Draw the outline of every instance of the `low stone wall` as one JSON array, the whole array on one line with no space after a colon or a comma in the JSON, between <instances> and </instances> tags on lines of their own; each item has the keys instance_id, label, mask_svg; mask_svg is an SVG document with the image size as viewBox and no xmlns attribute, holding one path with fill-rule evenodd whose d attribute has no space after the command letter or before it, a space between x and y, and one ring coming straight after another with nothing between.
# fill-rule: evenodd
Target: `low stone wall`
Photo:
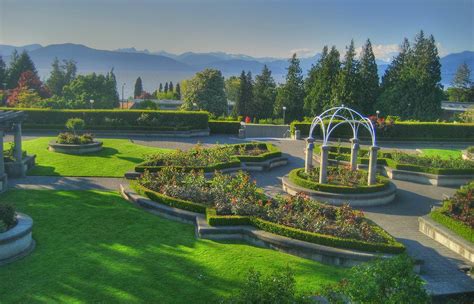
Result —
<instances>
[{"instance_id":1,"label":"low stone wall","mask_svg":"<svg viewBox=\"0 0 474 304\"><path fill-rule=\"evenodd\" d=\"M317 191L301 187L291 182L287 176L282 178L282 186L284 191L291 195L295 195L298 193L304 193L314 200L327 203L333 205L339 206L348 202L351 207L376 206L387 204L393 201L396 195L396 186L392 183L390 183L389 188L379 192L371 193L364 193L360 194L354 193L346 194Z\"/></svg>"},{"instance_id":2,"label":"low stone wall","mask_svg":"<svg viewBox=\"0 0 474 304\"><path fill-rule=\"evenodd\" d=\"M456 186L458 187L463 185L474 179L474 175L440 175L427 173L402 170L395 169L385 166L382 171L384 175L390 178L390 179L408 181L417 183L421 184L425 184L437 186Z\"/></svg>"},{"instance_id":3,"label":"low stone wall","mask_svg":"<svg viewBox=\"0 0 474 304\"><path fill-rule=\"evenodd\" d=\"M252 124L248 124L242 123L242 129L246 131L244 131L245 138L290 138L290 125L274 125Z\"/></svg>"},{"instance_id":4,"label":"low stone wall","mask_svg":"<svg viewBox=\"0 0 474 304\"><path fill-rule=\"evenodd\" d=\"M378 257L386 258L393 256L388 254L383 255L352 250L335 248L297 240L263 231L251 226L221 226L215 227L208 224L204 215L163 205L141 196L133 192L127 190L121 185L120 189L122 196L126 199L151 212L165 217L171 219L195 224L196 228L196 236L204 239L223 240L234 239L243 240L257 246L272 249L280 251L297 256L328 264L347 267L351 267L358 264L369 261Z\"/></svg>"},{"instance_id":5,"label":"low stone wall","mask_svg":"<svg viewBox=\"0 0 474 304\"><path fill-rule=\"evenodd\" d=\"M0 265L6 264L12 262L29 254L33 250L35 246L35 242L32 238L32 232L33 220L28 216L24 214L18 213L17 216L17 224L12 228L4 233L0 233Z\"/></svg>"},{"instance_id":6,"label":"low stone wall","mask_svg":"<svg viewBox=\"0 0 474 304\"><path fill-rule=\"evenodd\" d=\"M73 154L78 155L97 152L102 150L102 146L104 144L100 141L95 141L89 144L81 144L77 145L71 144L59 144L54 140L49 143L49 151L68 154Z\"/></svg>"},{"instance_id":7,"label":"low stone wall","mask_svg":"<svg viewBox=\"0 0 474 304\"><path fill-rule=\"evenodd\" d=\"M474 263L474 245L471 243L465 240L447 228L433 220L428 216L418 217L419 225L419 231L456 253L462 256L466 259L473 263Z\"/></svg>"},{"instance_id":8,"label":"low stone wall","mask_svg":"<svg viewBox=\"0 0 474 304\"><path fill-rule=\"evenodd\" d=\"M24 157L23 157L21 162L5 162L5 172L8 176L9 177L22 177L26 176L27 171L35 166L35 163L36 155L28 155Z\"/></svg>"}]
</instances>

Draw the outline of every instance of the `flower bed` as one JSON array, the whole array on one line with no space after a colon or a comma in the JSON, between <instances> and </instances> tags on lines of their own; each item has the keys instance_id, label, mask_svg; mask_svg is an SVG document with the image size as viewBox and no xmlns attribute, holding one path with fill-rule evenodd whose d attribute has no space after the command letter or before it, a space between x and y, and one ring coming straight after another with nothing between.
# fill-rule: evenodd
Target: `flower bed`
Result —
<instances>
[{"instance_id":1,"label":"flower bed","mask_svg":"<svg viewBox=\"0 0 474 304\"><path fill-rule=\"evenodd\" d=\"M404 247L379 227L363 217L363 213L352 209L348 206L338 207L330 206L313 201L302 195L291 197L278 197L274 199L268 198L256 185L247 174L240 172L234 177L217 173L211 180L207 180L202 172L187 172L173 168L164 168L156 173L146 172L137 183L137 190L153 200L173 207L206 214L209 225L251 225L266 231L301 240L334 247L376 252L397 253L404 251Z\"/></svg>"},{"instance_id":2,"label":"flower bed","mask_svg":"<svg viewBox=\"0 0 474 304\"><path fill-rule=\"evenodd\" d=\"M144 171L156 172L161 170L166 167L174 167L189 171L194 170L201 170L205 172L211 172L222 169L240 167L242 162L263 162L281 156L281 151L273 145L264 143L251 143L247 144L221 145L210 148L203 148L200 144L187 151L177 150L172 153L152 155L147 156L146 161L134 167L136 172L146 172Z\"/></svg>"},{"instance_id":3,"label":"flower bed","mask_svg":"<svg viewBox=\"0 0 474 304\"><path fill-rule=\"evenodd\" d=\"M453 196L443 201L443 206L434 210L429 214L432 219L474 244L474 181L466 185L461 187Z\"/></svg>"},{"instance_id":4,"label":"flower bed","mask_svg":"<svg viewBox=\"0 0 474 304\"><path fill-rule=\"evenodd\" d=\"M382 191L388 188L389 184L389 180L383 176L377 175L377 183L373 185L367 185L368 174L367 171L362 170L352 171L346 167L328 167L327 175L328 183L324 184L319 183L319 166L310 171L310 173L305 173L304 168L298 168L291 171L289 175L289 180L299 186L309 189L318 191L340 193L372 193Z\"/></svg>"}]
</instances>

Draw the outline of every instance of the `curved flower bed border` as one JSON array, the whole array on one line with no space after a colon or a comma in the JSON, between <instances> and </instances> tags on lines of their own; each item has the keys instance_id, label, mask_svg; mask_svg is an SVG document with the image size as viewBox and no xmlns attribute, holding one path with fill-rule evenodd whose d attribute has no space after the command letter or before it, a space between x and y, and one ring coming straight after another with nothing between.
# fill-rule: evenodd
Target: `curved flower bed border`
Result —
<instances>
[{"instance_id":1,"label":"curved flower bed border","mask_svg":"<svg viewBox=\"0 0 474 304\"><path fill-rule=\"evenodd\" d=\"M11 228L5 232L0 233L0 265L7 264L17 260L29 254L35 247L35 242L32 238L32 232L33 220L27 214L17 213L16 216L17 221L16 225Z\"/></svg>"},{"instance_id":2,"label":"curved flower bed border","mask_svg":"<svg viewBox=\"0 0 474 304\"><path fill-rule=\"evenodd\" d=\"M372 243L358 240L341 238L333 236L310 232L266 221L256 217L227 215L225 216L217 215L214 208L208 208L201 204L189 201L173 198L140 186L136 185L136 189L138 193L145 195L153 201L164 205L197 213L205 214L208 224L212 226L221 226L250 225L264 231L291 238L312 243L343 249L351 249L369 252L396 254L405 252L405 247L384 230L369 220L366 219L388 243Z\"/></svg>"},{"instance_id":3,"label":"curved flower bed border","mask_svg":"<svg viewBox=\"0 0 474 304\"><path fill-rule=\"evenodd\" d=\"M102 150L103 146L103 142L99 141L95 141L91 143L87 144L60 144L55 141L57 140L54 140L49 143L49 146L48 150L54 152L69 154L73 154L77 155L97 152Z\"/></svg>"},{"instance_id":4,"label":"curved flower bed border","mask_svg":"<svg viewBox=\"0 0 474 304\"><path fill-rule=\"evenodd\" d=\"M243 144L238 144L228 145L238 147L245 146L243 147L255 146L261 148L265 147L268 152L263 153L259 155L234 155L230 162L221 163L217 163L207 166L191 166L193 167L173 166L173 167L188 171L197 171L212 172L216 170L220 170L232 168L240 168L242 164L247 164L251 166L253 162L254 163L262 163L271 160L279 158L282 156L280 149L269 143L247 143ZM159 171L165 167L170 167L168 166L151 166L146 163L148 162L144 162L139 164L135 168L135 172L143 173L144 171L155 172Z\"/></svg>"}]
</instances>

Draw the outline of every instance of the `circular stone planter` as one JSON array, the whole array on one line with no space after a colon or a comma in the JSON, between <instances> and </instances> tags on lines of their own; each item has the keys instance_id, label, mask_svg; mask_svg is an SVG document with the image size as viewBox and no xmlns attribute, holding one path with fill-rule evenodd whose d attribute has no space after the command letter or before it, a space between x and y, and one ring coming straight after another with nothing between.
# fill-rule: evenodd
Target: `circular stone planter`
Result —
<instances>
[{"instance_id":1,"label":"circular stone planter","mask_svg":"<svg viewBox=\"0 0 474 304\"><path fill-rule=\"evenodd\" d=\"M67 154L83 154L97 152L102 150L102 145L104 144L100 141L95 141L89 144L81 144L77 145L71 144L59 144L54 140L49 143L49 147L48 150L54 152L64 153Z\"/></svg>"},{"instance_id":2,"label":"circular stone planter","mask_svg":"<svg viewBox=\"0 0 474 304\"><path fill-rule=\"evenodd\" d=\"M392 202L395 198L397 188L393 183L389 182L389 187L378 192L368 193L333 193L313 190L301 187L291 182L287 176L282 178L283 191L295 196L298 193L303 193L307 195L312 199L334 205L339 206L347 202L352 207L375 206L383 205Z\"/></svg>"},{"instance_id":3,"label":"circular stone planter","mask_svg":"<svg viewBox=\"0 0 474 304\"><path fill-rule=\"evenodd\" d=\"M12 262L25 256L29 254L33 250L35 246L35 242L32 238L32 231L33 221L30 217L26 215L21 213L17 213L16 217L17 219L17 223L14 227L3 233L0 233L0 265L6 264Z\"/></svg>"}]
</instances>

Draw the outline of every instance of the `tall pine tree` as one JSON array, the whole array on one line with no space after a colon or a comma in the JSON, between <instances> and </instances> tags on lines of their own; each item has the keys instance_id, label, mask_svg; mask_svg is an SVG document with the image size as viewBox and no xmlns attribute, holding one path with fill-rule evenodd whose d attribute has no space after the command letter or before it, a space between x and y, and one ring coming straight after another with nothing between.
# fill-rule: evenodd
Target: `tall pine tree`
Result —
<instances>
[{"instance_id":1,"label":"tall pine tree","mask_svg":"<svg viewBox=\"0 0 474 304\"><path fill-rule=\"evenodd\" d=\"M134 88L134 98L136 98L142 94L143 92L143 88L142 81L141 77L138 77L136 80Z\"/></svg>"},{"instance_id":2,"label":"tall pine tree","mask_svg":"<svg viewBox=\"0 0 474 304\"><path fill-rule=\"evenodd\" d=\"M337 83L333 90L333 95L334 101L333 106L338 106L343 104L349 107L359 109L360 92L359 91L361 84L359 76L359 63L355 57L356 54L353 40L351 40L350 44L347 48L344 60L343 65L338 75L337 79Z\"/></svg>"},{"instance_id":3,"label":"tall pine tree","mask_svg":"<svg viewBox=\"0 0 474 304\"><path fill-rule=\"evenodd\" d=\"M242 71L239 80L239 87L236 94L236 102L234 108L234 115L251 116L251 107L253 94L252 89L252 80L250 71L246 75L245 71Z\"/></svg>"},{"instance_id":4,"label":"tall pine tree","mask_svg":"<svg viewBox=\"0 0 474 304\"><path fill-rule=\"evenodd\" d=\"M47 86L50 91L52 95L62 96L62 91L64 86L68 84L76 77L77 68L75 63L72 59L68 61L64 60L62 65L56 57L52 64L52 69L49 77L46 82Z\"/></svg>"},{"instance_id":5,"label":"tall pine tree","mask_svg":"<svg viewBox=\"0 0 474 304\"><path fill-rule=\"evenodd\" d=\"M20 77L23 72L30 71L38 77L37 71L33 62L25 50L19 55L16 49L12 54L10 64L8 71L8 76L7 87L11 89L17 87Z\"/></svg>"},{"instance_id":6,"label":"tall pine tree","mask_svg":"<svg viewBox=\"0 0 474 304\"><path fill-rule=\"evenodd\" d=\"M174 90L173 82L171 80L168 87L168 91L171 92L175 91Z\"/></svg>"},{"instance_id":7,"label":"tall pine tree","mask_svg":"<svg viewBox=\"0 0 474 304\"><path fill-rule=\"evenodd\" d=\"M380 89L379 88L379 80L375 58L370 40L368 39L365 44L362 48L360 59L359 74L360 80L360 86L359 90L360 94L358 107L363 114L368 115L374 112L374 107L378 97Z\"/></svg>"},{"instance_id":8,"label":"tall pine tree","mask_svg":"<svg viewBox=\"0 0 474 304\"><path fill-rule=\"evenodd\" d=\"M304 97L305 97L303 77L299 59L298 60L295 53L290 60L285 84L280 87L277 92L277 96L274 109L274 115L277 117L282 117L283 107L286 107L285 116L285 123L294 120L303 118Z\"/></svg>"},{"instance_id":9,"label":"tall pine tree","mask_svg":"<svg viewBox=\"0 0 474 304\"><path fill-rule=\"evenodd\" d=\"M7 82L7 74L5 62L3 60L1 55L0 58L0 89L3 90L4 88L4 84L8 83Z\"/></svg>"},{"instance_id":10,"label":"tall pine tree","mask_svg":"<svg viewBox=\"0 0 474 304\"><path fill-rule=\"evenodd\" d=\"M169 88L168 86L168 82L166 82L164 88L164 93L166 94L168 92Z\"/></svg>"},{"instance_id":11,"label":"tall pine tree","mask_svg":"<svg viewBox=\"0 0 474 304\"><path fill-rule=\"evenodd\" d=\"M266 65L264 65L261 74L255 77L255 83L253 88L254 102L254 116L259 119L264 118L269 118L273 116L273 111L276 95L276 85L270 71Z\"/></svg>"},{"instance_id":12,"label":"tall pine tree","mask_svg":"<svg viewBox=\"0 0 474 304\"><path fill-rule=\"evenodd\" d=\"M163 90L163 86L161 82L159 85L159 87L158 91L161 93Z\"/></svg>"},{"instance_id":13,"label":"tall pine tree","mask_svg":"<svg viewBox=\"0 0 474 304\"><path fill-rule=\"evenodd\" d=\"M176 96L177 100L181 100L181 91L180 84L179 81L176 85L175 92L176 90Z\"/></svg>"},{"instance_id":14,"label":"tall pine tree","mask_svg":"<svg viewBox=\"0 0 474 304\"><path fill-rule=\"evenodd\" d=\"M324 46L320 57L316 64L312 66L308 73L308 76L305 81L305 88L306 96L304 100L304 107L305 113L308 113L312 116L314 116L321 112L323 107L322 87L323 83L323 77L322 73L323 69L323 65L328 55L328 47Z\"/></svg>"}]
</instances>

